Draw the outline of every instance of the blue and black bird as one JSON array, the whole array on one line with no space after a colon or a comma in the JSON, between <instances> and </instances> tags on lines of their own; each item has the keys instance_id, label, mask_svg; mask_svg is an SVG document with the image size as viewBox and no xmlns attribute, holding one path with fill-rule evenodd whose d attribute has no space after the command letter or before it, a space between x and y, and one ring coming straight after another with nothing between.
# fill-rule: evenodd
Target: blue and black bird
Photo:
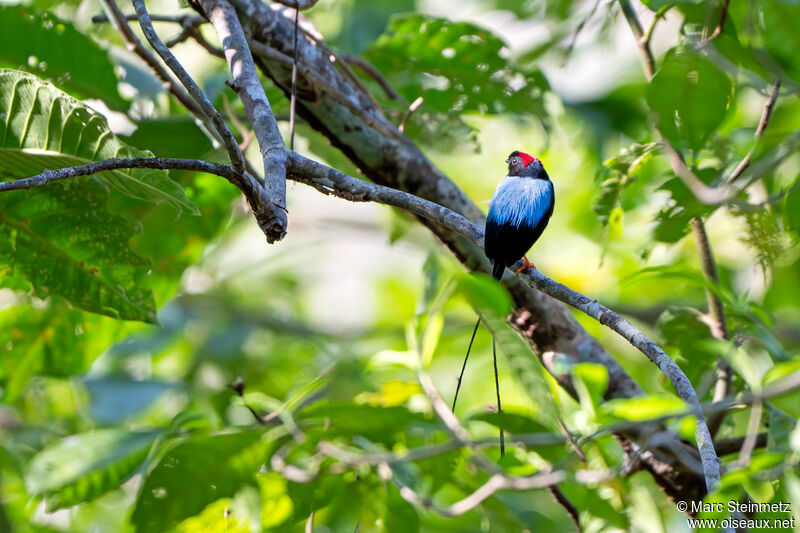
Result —
<instances>
[{"instance_id":1,"label":"blue and black bird","mask_svg":"<svg viewBox=\"0 0 800 533\"><path fill-rule=\"evenodd\" d=\"M506 267L514 264L524 257L525 263L517 272L536 267L527 258L525 254L539 238L547 225L553 212L555 196L553 185L540 160L524 152L513 151L508 158L508 174L497 187L491 201L485 228L485 252L492 264L492 276L497 280L501 279ZM454 409L467 360L481 319L479 317L472 334L459 378L453 404ZM493 339L494 370L497 395L497 408L501 411L495 344ZM503 433L501 428L501 454L504 453Z\"/></svg>"}]
</instances>

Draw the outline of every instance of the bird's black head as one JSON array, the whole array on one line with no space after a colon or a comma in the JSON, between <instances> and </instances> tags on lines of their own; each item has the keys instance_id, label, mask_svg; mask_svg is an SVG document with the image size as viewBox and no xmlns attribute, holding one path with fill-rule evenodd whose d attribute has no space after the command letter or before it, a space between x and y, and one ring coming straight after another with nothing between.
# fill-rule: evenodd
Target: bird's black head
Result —
<instances>
[{"instance_id":1,"label":"bird's black head","mask_svg":"<svg viewBox=\"0 0 800 533\"><path fill-rule=\"evenodd\" d=\"M505 162L509 164L508 171L508 176L516 176L537 178L548 179L547 175L540 160L526 153L518 151L513 151Z\"/></svg>"}]
</instances>

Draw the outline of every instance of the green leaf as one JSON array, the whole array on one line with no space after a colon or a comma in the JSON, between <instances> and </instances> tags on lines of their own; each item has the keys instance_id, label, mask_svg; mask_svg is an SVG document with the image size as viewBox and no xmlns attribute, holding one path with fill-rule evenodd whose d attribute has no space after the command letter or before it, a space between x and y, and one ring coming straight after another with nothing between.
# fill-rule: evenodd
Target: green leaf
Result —
<instances>
[{"instance_id":1,"label":"green leaf","mask_svg":"<svg viewBox=\"0 0 800 533\"><path fill-rule=\"evenodd\" d=\"M511 61L505 43L491 31L466 22L453 22L446 19L417 14L397 15L391 21L388 29L369 49L366 56L387 78L394 88L410 103L422 96L424 102L412 116L406 132L411 138L438 145L450 141L457 141L462 147L465 139L474 136L474 130L462 120L462 113L496 114L513 112L518 117L536 118L546 124L547 113L544 104L544 95L549 86L541 72L522 68ZM407 103L399 111L405 112Z\"/></svg>"},{"instance_id":2,"label":"green leaf","mask_svg":"<svg viewBox=\"0 0 800 533\"><path fill-rule=\"evenodd\" d=\"M663 8L667 6L684 3L693 4L698 4L702 2L702 0L642 0L642 3L654 12L656 12Z\"/></svg>"},{"instance_id":3,"label":"green leaf","mask_svg":"<svg viewBox=\"0 0 800 533\"><path fill-rule=\"evenodd\" d=\"M53 81L80 99L95 98L101 100L112 109L126 110L130 104L118 93L118 82L114 66L108 58L108 53L90 38L77 31L73 25L48 13L38 13L20 5L0 6L0 66L18 68Z\"/></svg>"},{"instance_id":4,"label":"green leaf","mask_svg":"<svg viewBox=\"0 0 800 533\"><path fill-rule=\"evenodd\" d=\"M470 274L464 274L456 276L457 286L457 291L462 294L473 308L480 312L488 312L498 317L505 317L510 313L512 306L511 298L505 288L490 277L490 276L480 273L474 273Z\"/></svg>"},{"instance_id":5,"label":"green leaf","mask_svg":"<svg viewBox=\"0 0 800 533\"><path fill-rule=\"evenodd\" d=\"M505 409L502 413L490 412L481 412L471 416L469 420L479 420L505 430L512 434L531 433L547 433L548 429L543 425L524 414L518 413Z\"/></svg>"},{"instance_id":6,"label":"green leaf","mask_svg":"<svg viewBox=\"0 0 800 533\"><path fill-rule=\"evenodd\" d=\"M603 365L592 363L581 363L574 365L571 369L574 377L578 378L581 384L585 386L585 393L582 387L576 382L576 386L582 403L586 400L590 400L592 406L596 406L600 405L608 387L608 370ZM590 397L584 398L586 392Z\"/></svg>"},{"instance_id":7,"label":"green leaf","mask_svg":"<svg viewBox=\"0 0 800 533\"><path fill-rule=\"evenodd\" d=\"M73 435L54 442L33 457L26 480L28 491L33 494L45 496L48 512L90 500L108 491L118 487L134 473L144 460L152 444L161 433L160 431L130 431L122 429L107 429Z\"/></svg>"},{"instance_id":8,"label":"green leaf","mask_svg":"<svg viewBox=\"0 0 800 533\"><path fill-rule=\"evenodd\" d=\"M351 404L322 404L311 406L301 411L297 418L305 420L312 419L328 420L331 434L361 435L371 440L382 442L393 441L392 435L404 431L407 426L412 423L423 424L430 422L424 415L410 411L406 408L401 406L387 407Z\"/></svg>"},{"instance_id":9,"label":"green leaf","mask_svg":"<svg viewBox=\"0 0 800 533\"><path fill-rule=\"evenodd\" d=\"M16 306L0 311L0 382L4 402L11 402L19 396L34 375L65 377L85 372L94 360L120 332L132 328L131 324L117 321L69 308L65 301L50 301L40 309L28 306Z\"/></svg>"},{"instance_id":10,"label":"green leaf","mask_svg":"<svg viewBox=\"0 0 800 533\"><path fill-rule=\"evenodd\" d=\"M49 83L21 71L0 69L0 118L3 126L0 135L0 179L19 179L37 174L45 170L85 164L110 158L152 157L153 153L138 150L124 143L110 131L105 118ZM99 180L134 198L146 201L171 204L176 210L199 214L196 208L187 198L182 188L170 179L166 171L146 169L123 169L100 172L96 176Z\"/></svg>"},{"instance_id":11,"label":"green leaf","mask_svg":"<svg viewBox=\"0 0 800 533\"><path fill-rule=\"evenodd\" d=\"M616 156L605 161L602 168L598 173L596 180L600 185L599 197L596 201L593 209L602 225L608 225L614 221L612 214L620 205L620 197L622 192L635 178L635 174L639 169L650 157L657 146L655 143L640 144L636 143L624 149Z\"/></svg>"},{"instance_id":12,"label":"green leaf","mask_svg":"<svg viewBox=\"0 0 800 533\"><path fill-rule=\"evenodd\" d=\"M758 13L754 15L757 28L763 39L766 50L782 69L795 81L800 81L800 63L797 56L797 51L800 46L800 35L797 30L800 25L800 6L795 2L788 2L780 0L763 0L757 4Z\"/></svg>"},{"instance_id":13,"label":"green leaf","mask_svg":"<svg viewBox=\"0 0 800 533\"><path fill-rule=\"evenodd\" d=\"M88 311L128 320L155 322L155 304L151 290L139 286L147 274L150 261L135 255L127 245L137 226L105 210L107 190L88 176L69 183L56 183L26 191L0 193L0 282L21 277L32 285L36 294L43 298L55 295L66 298L74 305Z\"/></svg>"},{"instance_id":14,"label":"green leaf","mask_svg":"<svg viewBox=\"0 0 800 533\"><path fill-rule=\"evenodd\" d=\"M666 137L679 148L699 149L724 119L730 100L733 86L729 77L708 60L687 49L674 49L667 54L660 69L653 78L646 91L646 101L659 117L659 128Z\"/></svg>"},{"instance_id":15,"label":"green leaf","mask_svg":"<svg viewBox=\"0 0 800 533\"><path fill-rule=\"evenodd\" d=\"M684 413L687 409L686 404L676 396L664 393L665 394L652 394L648 396L641 396L634 398L609 400L601 405L600 409L604 414L625 420L636 421L646 420L678 413Z\"/></svg>"},{"instance_id":16,"label":"green leaf","mask_svg":"<svg viewBox=\"0 0 800 533\"><path fill-rule=\"evenodd\" d=\"M257 430L195 438L177 445L167 452L156 467L148 474L140 490L131 521L137 531L165 531L186 518L197 514L208 504L218 499L233 496L246 482L253 485L259 464L264 462L268 441L264 439L264 430Z\"/></svg>"},{"instance_id":17,"label":"green leaf","mask_svg":"<svg viewBox=\"0 0 800 533\"><path fill-rule=\"evenodd\" d=\"M392 484L388 484L386 492L386 514L384 519L385 531L395 533L417 533L420 529L420 521L416 509L401 497L397 488Z\"/></svg>"},{"instance_id":18,"label":"green leaf","mask_svg":"<svg viewBox=\"0 0 800 533\"><path fill-rule=\"evenodd\" d=\"M213 149L211 142L205 134L189 116L173 116L168 118L143 120L135 123L138 128L130 135L122 139L131 145L150 149L157 157L203 158Z\"/></svg>"}]
</instances>

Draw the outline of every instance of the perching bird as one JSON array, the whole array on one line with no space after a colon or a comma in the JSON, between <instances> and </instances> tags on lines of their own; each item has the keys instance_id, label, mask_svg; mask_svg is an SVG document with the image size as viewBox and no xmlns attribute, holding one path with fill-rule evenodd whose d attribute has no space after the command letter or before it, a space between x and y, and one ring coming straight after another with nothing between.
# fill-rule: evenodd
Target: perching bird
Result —
<instances>
[{"instance_id":1,"label":"perching bird","mask_svg":"<svg viewBox=\"0 0 800 533\"><path fill-rule=\"evenodd\" d=\"M485 253L492 263L492 276L497 280L501 279L506 267L512 265L521 258L525 258L525 263L517 272L536 267L526 259L525 254L539 238L547 225L554 209L554 187L540 160L526 153L514 151L506 161L508 165L508 176L503 179L496 189L491 201L485 228ZM481 319L479 318L474 328L459 378L453 404L454 409L467 360ZM497 395L498 412L501 411L495 344L493 339L494 370ZM501 456L504 452L503 432L501 428Z\"/></svg>"}]
</instances>

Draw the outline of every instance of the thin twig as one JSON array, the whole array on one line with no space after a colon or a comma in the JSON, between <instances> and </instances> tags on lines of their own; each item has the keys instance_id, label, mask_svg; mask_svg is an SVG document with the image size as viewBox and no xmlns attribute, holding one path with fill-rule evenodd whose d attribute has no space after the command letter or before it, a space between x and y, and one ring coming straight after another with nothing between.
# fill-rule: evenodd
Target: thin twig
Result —
<instances>
[{"instance_id":1,"label":"thin twig","mask_svg":"<svg viewBox=\"0 0 800 533\"><path fill-rule=\"evenodd\" d=\"M649 82L652 78L655 71L655 61L638 17L634 9L629 0L619 0L621 10L629 25L633 34L644 68L646 77Z\"/></svg>"},{"instance_id":2,"label":"thin twig","mask_svg":"<svg viewBox=\"0 0 800 533\"><path fill-rule=\"evenodd\" d=\"M244 157L236 140L228 128L223 119L205 94L159 37L155 31L143 0L132 0L142 30L149 43L180 81L205 114L209 118L220 137L227 152L234 170L239 173L245 173L245 166Z\"/></svg>"},{"instance_id":3,"label":"thin twig","mask_svg":"<svg viewBox=\"0 0 800 533\"><path fill-rule=\"evenodd\" d=\"M719 21L715 28L713 32L705 41L707 42L716 39L722 32L728 15L728 11L730 0L724 0L721 7L720 16Z\"/></svg>"},{"instance_id":4,"label":"thin twig","mask_svg":"<svg viewBox=\"0 0 800 533\"><path fill-rule=\"evenodd\" d=\"M254 137L252 131L243 124L238 118L232 108L226 94L223 92L223 107L227 116L239 132L242 138L242 142L240 144L240 149L244 154L252 141L253 137Z\"/></svg>"},{"instance_id":5,"label":"thin twig","mask_svg":"<svg viewBox=\"0 0 800 533\"><path fill-rule=\"evenodd\" d=\"M707 489L711 492L719 483L719 460L714 450L713 441L705 420L699 400L691 383L677 364L657 345L639 330L622 317L591 299L543 275L538 270L528 269L524 279L528 284L553 297L578 309L619 334L645 355L669 378L679 395L689 406L697 421L696 432L697 447L701 458ZM511 268L521 268L523 260Z\"/></svg>"},{"instance_id":6,"label":"thin twig","mask_svg":"<svg viewBox=\"0 0 800 533\"><path fill-rule=\"evenodd\" d=\"M409 105L408 109L404 115L400 124L398 128L401 133L404 133L405 128L413 112L420 107L423 102L423 97L419 96Z\"/></svg>"},{"instance_id":7,"label":"thin twig","mask_svg":"<svg viewBox=\"0 0 800 533\"><path fill-rule=\"evenodd\" d=\"M563 507L564 507L572 521L578 533L582 533L582 528L580 524L580 515L578 510L574 504L570 501L557 485L548 486L548 490L557 502Z\"/></svg>"},{"instance_id":8,"label":"thin twig","mask_svg":"<svg viewBox=\"0 0 800 533\"><path fill-rule=\"evenodd\" d=\"M691 222L694 239L700 261L704 278L708 284L714 287L719 287L719 280L717 268L702 218L694 217ZM726 322L723 303L716 293L710 287L706 287L705 291L708 309L708 325L712 337L719 340L726 341L730 338ZM713 397L714 402L722 401L729 394L732 381L732 370L728 362L722 357L718 355L715 371L715 383ZM712 437L716 435L724 421L725 413L721 412L709 417L708 424Z\"/></svg>"},{"instance_id":9,"label":"thin twig","mask_svg":"<svg viewBox=\"0 0 800 533\"><path fill-rule=\"evenodd\" d=\"M771 114L779 95L781 84L780 78L775 83L769 97L765 103L759 123L754 135L757 145L751 148L734 170L728 179L727 183L732 183L739 179L744 172L749 166L759 141L760 141L768 125Z\"/></svg>"},{"instance_id":10,"label":"thin twig","mask_svg":"<svg viewBox=\"0 0 800 533\"><path fill-rule=\"evenodd\" d=\"M566 65L575 46L578 38L583 29L588 22L594 15L602 0L595 0L589 11L580 21L572 34L570 41L565 50L562 65Z\"/></svg>"},{"instance_id":11,"label":"thin twig","mask_svg":"<svg viewBox=\"0 0 800 533\"><path fill-rule=\"evenodd\" d=\"M173 15L166 15L154 14L149 17L154 22L161 22L176 23L181 25L192 24L200 25L209 22L199 15L195 14ZM91 21L94 23L101 23L114 22L106 15L101 15L100 14L92 16ZM127 15L123 15L123 19L127 21L138 21L137 15L133 14L129 14Z\"/></svg>"},{"instance_id":12,"label":"thin twig","mask_svg":"<svg viewBox=\"0 0 800 533\"><path fill-rule=\"evenodd\" d=\"M390 480L396 485L402 498L412 504L420 506L446 517L456 517L473 509L500 490L509 490L524 491L549 487L564 480L566 476L563 471L548 472L522 477L512 477L498 473L492 475L490 479L469 495L455 503L444 507L421 495L399 480L388 464L384 464L379 467L379 473L383 479Z\"/></svg>"},{"instance_id":13,"label":"thin twig","mask_svg":"<svg viewBox=\"0 0 800 533\"><path fill-rule=\"evenodd\" d=\"M752 405L746 434L744 438L737 463L740 467L745 468L749 466L753 452L756 447L758 433L758 429L760 425L763 411L763 402L757 399Z\"/></svg>"},{"instance_id":14,"label":"thin twig","mask_svg":"<svg viewBox=\"0 0 800 533\"><path fill-rule=\"evenodd\" d=\"M643 38L644 47L645 46L649 49L653 34L658 23L666 14L673 6L673 4L668 4L670 5L663 6L657 11L650 25Z\"/></svg>"},{"instance_id":15,"label":"thin twig","mask_svg":"<svg viewBox=\"0 0 800 533\"><path fill-rule=\"evenodd\" d=\"M16 180L0 182L0 192L29 189L47 184L55 181L96 174L106 171L124 169L142 168L166 170L171 169L178 169L205 172L223 177L238 186L240 178L231 166L199 160L172 158L120 158L118 159L110 159L79 166L48 170L34 176Z\"/></svg>"}]
</instances>

